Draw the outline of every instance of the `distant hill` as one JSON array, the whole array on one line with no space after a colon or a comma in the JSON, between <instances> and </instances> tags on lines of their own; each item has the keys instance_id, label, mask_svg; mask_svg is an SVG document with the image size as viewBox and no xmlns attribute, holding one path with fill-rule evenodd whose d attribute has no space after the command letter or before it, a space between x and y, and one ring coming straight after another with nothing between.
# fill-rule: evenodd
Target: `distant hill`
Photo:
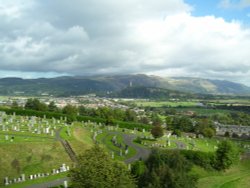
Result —
<instances>
[{"instance_id":1,"label":"distant hill","mask_svg":"<svg viewBox=\"0 0 250 188\"><path fill-rule=\"evenodd\" d=\"M132 87L135 93L136 88L145 91L154 90L153 95L161 95L160 93L176 93L177 91L190 93L211 94L220 94L227 95L231 94L236 95L250 95L250 88L244 85L232 82L219 80L213 80L197 78L188 78L184 77L168 78L140 74L136 75L128 75L106 76L75 77L68 77L46 78L32 79L10 78L4 78L0 79L0 95L50 95L59 96L80 95L92 93L100 94L115 93L121 95L126 91L125 89L131 90ZM147 95L152 95L152 91L151 94L148 93Z\"/></svg>"},{"instance_id":2,"label":"distant hill","mask_svg":"<svg viewBox=\"0 0 250 188\"><path fill-rule=\"evenodd\" d=\"M133 86L132 87L128 87L117 92L115 92L109 95L110 97L125 98L139 98L152 99L159 100L174 99L178 98L179 99L201 98L205 98L207 99L213 97L210 95L206 94L197 94L185 92L176 91L167 89L153 87Z\"/></svg>"}]
</instances>

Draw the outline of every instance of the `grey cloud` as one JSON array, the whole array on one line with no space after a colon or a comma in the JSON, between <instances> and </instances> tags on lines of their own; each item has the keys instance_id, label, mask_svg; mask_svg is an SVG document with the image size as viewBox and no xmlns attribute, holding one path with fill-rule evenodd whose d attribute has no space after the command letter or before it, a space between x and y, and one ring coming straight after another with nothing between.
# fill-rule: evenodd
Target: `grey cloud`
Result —
<instances>
[{"instance_id":1,"label":"grey cloud","mask_svg":"<svg viewBox=\"0 0 250 188\"><path fill-rule=\"evenodd\" d=\"M19 5L21 1L14 6L20 7L16 16L9 17L7 13L0 14L1 22L0 29L0 70L33 72L53 72L59 74L89 75L98 74L154 73L163 75L188 76L198 75L202 77L227 78L233 80L232 75L236 72L238 80L247 80L243 78L249 75L249 62L250 56L247 49L250 49L250 30L241 28L240 24L226 22L222 19L211 17L192 17L189 12L193 9L181 0L147 0L129 0L125 1L109 0L76 0L72 1L60 0L43 0L38 1L28 1ZM8 6L1 1L0 5L7 10Z\"/></svg>"}]
</instances>

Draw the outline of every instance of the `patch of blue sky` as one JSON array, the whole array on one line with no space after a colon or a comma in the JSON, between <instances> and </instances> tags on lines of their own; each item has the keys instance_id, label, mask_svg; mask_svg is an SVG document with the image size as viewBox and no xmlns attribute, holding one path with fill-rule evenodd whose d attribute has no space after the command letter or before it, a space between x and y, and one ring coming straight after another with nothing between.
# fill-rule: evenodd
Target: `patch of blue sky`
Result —
<instances>
[{"instance_id":1,"label":"patch of blue sky","mask_svg":"<svg viewBox=\"0 0 250 188\"><path fill-rule=\"evenodd\" d=\"M247 0L196 0L186 0L184 1L193 7L192 15L195 16L211 16L220 17L229 22L235 20L236 20L245 24L250 25L250 0L249 1L249 5L243 2Z\"/></svg>"}]
</instances>

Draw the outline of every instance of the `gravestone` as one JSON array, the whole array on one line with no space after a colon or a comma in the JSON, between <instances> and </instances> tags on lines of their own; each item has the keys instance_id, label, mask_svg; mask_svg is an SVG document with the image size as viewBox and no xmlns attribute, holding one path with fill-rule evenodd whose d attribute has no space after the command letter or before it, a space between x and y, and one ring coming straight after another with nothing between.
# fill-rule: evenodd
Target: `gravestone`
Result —
<instances>
[{"instance_id":1,"label":"gravestone","mask_svg":"<svg viewBox=\"0 0 250 188\"><path fill-rule=\"evenodd\" d=\"M52 171L52 174L56 174L56 170L54 168Z\"/></svg>"},{"instance_id":2,"label":"gravestone","mask_svg":"<svg viewBox=\"0 0 250 188\"><path fill-rule=\"evenodd\" d=\"M127 155L129 150L128 151L128 147L125 151L125 155Z\"/></svg>"},{"instance_id":3,"label":"gravestone","mask_svg":"<svg viewBox=\"0 0 250 188\"><path fill-rule=\"evenodd\" d=\"M9 182L8 177L5 177L4 179L4 183L5 185L9 185Z\"/></svg>"},{"instance_id":4,"label":"gravestone","mask_svg":"<svg viewBox=\"0 0 250 188\"><path fill-rule=\"evenodd\" d=\"M95 142L96 140L97 132L94 132L93 139Z\"/></svg>"},{"instance_id":5,"label":"gravestone","mask_svg":"<svg viewBox=\"0 0 250 188\"><path fill-rule=\"evenodd\" d=\"M64 184L64 188L68 188L68 183L65 179Z\"/></svg>"},{"instance_id":6,"label":"gravestone","mask_svg":"<svg viewBox=\"0 0 250 188\"><path fill-rule=\"evenodd\" d=\"M131 168L131 164L128 164L128 169L130 172Z\"/></svg>"},{"instance_id":7,"label":"gravestone","mask_svg":"<svg viewBox=\"0 0 250 188\"><path fill-rule=\"evenodd\" d=\"M66 166L66 164L62 164L62 166L60 168L60 172L64 172L67 171Z\"/></svg>"},{"instance_id":8,"label":"gravestone","mask_svg":"<svg viewBox=\"0 0 250 188\"><path fill-rule=\"evenodd\" d=\"M167 140L167 144L170 148L171 144L170 140Z\"/></svg>"}]
</instances>

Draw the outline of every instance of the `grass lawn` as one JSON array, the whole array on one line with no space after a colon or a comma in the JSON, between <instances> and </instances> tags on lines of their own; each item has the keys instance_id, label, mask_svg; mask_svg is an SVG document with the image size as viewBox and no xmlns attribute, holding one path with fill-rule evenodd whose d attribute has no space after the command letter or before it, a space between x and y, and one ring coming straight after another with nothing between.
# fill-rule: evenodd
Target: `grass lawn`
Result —
<instances>
[{"instance_id":1,"label":"grass lawn","mask_svg":"<svg viewBox=\"0 0 250 188\"><path fill-rule=\"evenodd\" d=\"M1 155L0 162L0 185L2 185L4 177L9 177L9 179L18 178L23 172L27 178L30 174L41 173L47 173L47 172L51 173L52 169L57 169L64 163L67 165L71 166L71 161L61 145L60 142L51 141L49 142L25 142L5 144L0 144L0 157Z\"/></svg>"},{"instance_id":2,"label":"grass lawn","mask_svg":"<svg viewBox=\"0 0 250 188\"><path fill-rule=\"evenodd\" d=\"M201 177L198 182L198 188L249 188L250 186L250 160L246 161L244 161L234 166L230 169L225 172L207 172L204 170L198 168L194 169Z\"/></svg>"}]
</instances>

